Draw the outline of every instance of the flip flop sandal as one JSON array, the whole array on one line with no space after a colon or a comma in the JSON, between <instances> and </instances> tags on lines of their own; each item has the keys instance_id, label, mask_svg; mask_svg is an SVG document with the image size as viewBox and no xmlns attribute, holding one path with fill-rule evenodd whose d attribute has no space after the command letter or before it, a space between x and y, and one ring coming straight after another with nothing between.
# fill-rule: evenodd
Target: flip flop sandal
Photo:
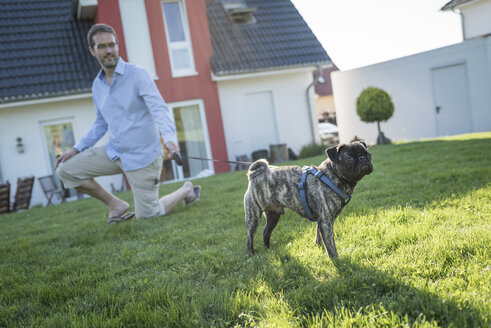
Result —
<instances>
[{"instance_id":1,"label":"flip flop sandal","mask_svg":"<svg viewBox=\"0 0 491 328\"><path fill-rule=\"evenodd\" d=\"M109 225L119 223L130 219L134 217L135 213L133 212L129 212L117 217L112 217L108 219L107 224Z\"/></svg>"},{"instance_id":2,"label":"flip flop sandal","mask_svg":"<svg viewBox=\"0 0 491 328\"><path fill-rule=\"evenodd\" d=\"M186 206L190 205L195 202L199 200L200 198L201 190L201 186L195 186L194 188L193 186L194 195L195 193L195 198L193 200L189 201L184 200L184 206Z\"/></svg>"}]
</instances>

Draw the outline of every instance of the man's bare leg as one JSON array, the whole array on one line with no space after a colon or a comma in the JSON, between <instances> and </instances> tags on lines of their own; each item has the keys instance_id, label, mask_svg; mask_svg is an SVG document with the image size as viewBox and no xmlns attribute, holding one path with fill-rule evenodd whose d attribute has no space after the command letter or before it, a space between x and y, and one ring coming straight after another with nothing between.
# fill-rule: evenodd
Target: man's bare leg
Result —
<instances>
[{"instance_id":1,"label":"man's bare leg","mask_svg":"<svg viewBox=\"0 0 491 328\"><path fill-rule=\"evenodd\" d=\"M194 193L193 186L192 182L187 181L180 188L175 191L160 198L160 203L164 206L166 214L170 213L177 204L181 201L185 199L189 201L194 199L196 197Z\"/></svg>"},{"instance_id":2,"label":"man's bare leg","mask_svg":"<svg viewBox=\"0 0 491 328\"><path fill-rule=\"evenodd\" d=\"M122 200L110 193L101 186L94 180L90 180L90 181L83 185L76 187L76 189L93 197L101 201L108 207L109 211L109 218L118 217L125 213L130 207L128 203Z\"/></svg>"}]
</instances>

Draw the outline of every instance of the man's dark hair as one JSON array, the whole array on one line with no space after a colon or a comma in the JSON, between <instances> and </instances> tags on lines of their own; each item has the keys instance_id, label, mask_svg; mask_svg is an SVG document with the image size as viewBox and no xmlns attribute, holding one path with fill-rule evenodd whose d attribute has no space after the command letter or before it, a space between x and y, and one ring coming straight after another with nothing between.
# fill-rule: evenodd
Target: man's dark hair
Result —
<instances>
[{"instance_id":1,"label":"man's dark hair","mask_svg":"<svg viewBox=\"0 0 491 328\"><path fill-rule=\"evenodd\" d=\"M105 32L113 34L117 44L118 42L116 33L112 27L106 24L94 24L90 29L87 35L87 40L90 48L94 48L95 44L94 43L93 36L98 33L101 32Z\"/></svg>"}]
</instances>

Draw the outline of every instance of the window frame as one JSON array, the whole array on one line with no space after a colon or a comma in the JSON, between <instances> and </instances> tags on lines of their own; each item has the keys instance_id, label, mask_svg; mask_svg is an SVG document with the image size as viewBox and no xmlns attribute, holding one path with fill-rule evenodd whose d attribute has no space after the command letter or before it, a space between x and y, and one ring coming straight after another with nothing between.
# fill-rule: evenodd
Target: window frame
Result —
<instances>
[{"instance_id":1,"label":"window frame","mask_svg":"<svg viewBox=\"0 0 491 328\"><path fill-rule=\"evenodd\" d=\"M198 106L199 110L204 140L204 144L207 158L211 158L212 155L210 138L207 121L205 108L203 99L194 99L190 100L180 101L169 103L167 103L172 120L175 121L174 110L177 108L194 106ZM196 177L192 177L186 178L184 176L184 172L181 166L177 166L173 160L173 169L175 178L172 182L185 180L194 178ZM215 169L213 163L209 163L209 169L215 174Z\"/></svg>"},{"instance_id":2,"label":"window frame","mask_svg":"<svg viewBox=\"0 0 491 328\"><path fill-rule=\"evenodd\" d=\"M163 17L167 46L172 76L174 78L198 75L196 69L193 50L188 18L187 15L186 4L185 0L161 0L162 16ZM166 3L178 3L180 11L182 24L183 24L184 35L186 40L179 42L170 42L169 29L165 18L164 5ZM190 67L185 69L179 69L175 68L173 53L174 50L179 50L181 49L186 49L189 55Z\"/></svg>"}]
</instances>

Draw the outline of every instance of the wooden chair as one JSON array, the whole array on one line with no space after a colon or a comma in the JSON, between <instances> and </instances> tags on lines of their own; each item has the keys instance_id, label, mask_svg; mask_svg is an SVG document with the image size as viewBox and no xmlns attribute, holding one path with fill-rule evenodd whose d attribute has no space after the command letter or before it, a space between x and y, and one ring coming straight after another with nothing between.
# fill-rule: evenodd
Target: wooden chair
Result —
<instances>
[{"instance_id":1,"label":"wooden chair","mask_svg":"<svg viewBox=\"0 0 491 328\"><path fill-rule=\"evenodd\" d=\"M235 171L243 170L247 170L249 168L250 164L245 164L249 162L250 162L246 154L242 155L237 155L236 157L236 161L241 162L243 163L237 163L235 167Z\"/></svg>"},{"instance_id":2,"label":"wooden chair","mask_svg":"<svg viewBox=\"0 0 491 328\"><path fill-rule=\"evenodd\" d=\"M66 200L65 194L65 190L57 185L56 181L53 175L46 175L48 176L39 177L38 180L45 195L48 201L48 202L47 206L52 205L52 201L53 197L57 195L61 200L61 202L65 202Z\"/></svg>"},{"instance_id":3,"label":"wooden chair","mask_svg":"<svg viewBox=\"0 0 491 328\"><path fill-rule=\"evenodd\" d=\"M0 183L0 215L5 214L10 212L10 184L7 180L5 183Z\"/></svg>"},{"instance_id":4,"label":"wooden chair","mask_svg":"<svg viewBox=\"0 0 491 328\"><path fill-rule=\"evenodd\" d=\"M15 196L12 210L13 212L22 209L28 209L30 203L34 181L34 177L21 178L18 178L17 183L17 188Z\"/></svg>"}]
</instances>

